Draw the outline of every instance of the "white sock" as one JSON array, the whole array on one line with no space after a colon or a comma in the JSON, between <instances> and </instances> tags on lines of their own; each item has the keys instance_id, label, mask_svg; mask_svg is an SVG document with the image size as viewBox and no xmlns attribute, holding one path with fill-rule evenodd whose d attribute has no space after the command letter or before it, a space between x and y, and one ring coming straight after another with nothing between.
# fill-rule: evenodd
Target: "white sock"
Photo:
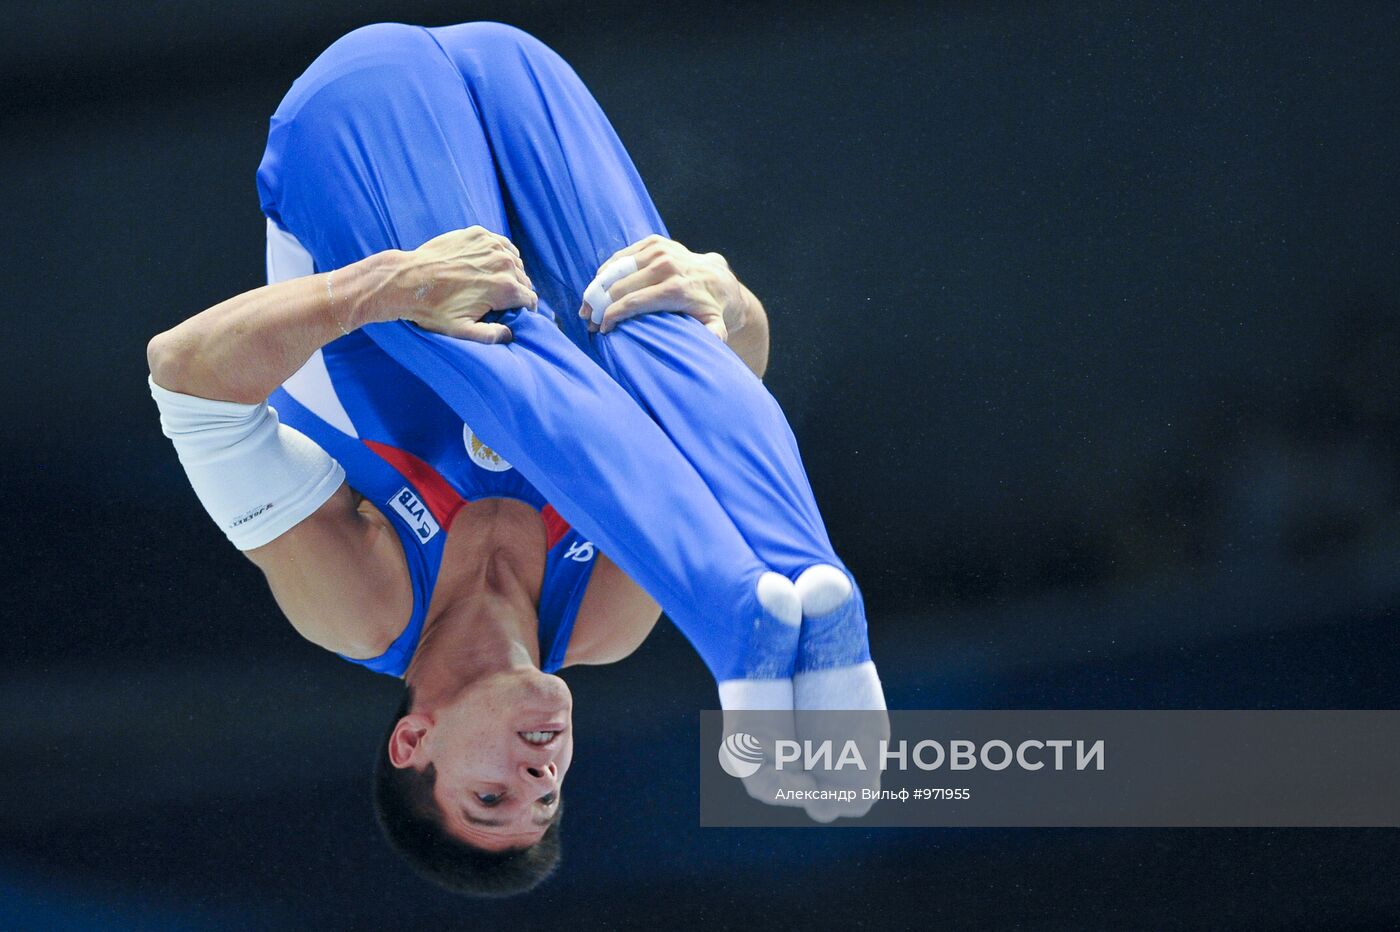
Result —
<instances>
[{"instance_id":1,"label":"white sock","mask_svg":"<svg viewBox=\"0 0 1400 932\"><path fill-rule=\"evenodd\" d=\"M801 710L847 710L862 711L886 709L883 691L875 666L871 660L856 665L798 673L793 679L793 694L794 708Z\"/></svg>"},{"instance_id":2,"label":"white sock","mask_svg":"<svg viewBox=\"0 0 1400 932\"><path fill-rule=\"evenodd\" d=\"M733 711L791 710L794 706L794 690L793 681L788 679L735 679L718 683L721 710Z\"/></svg>"}]
</instances>

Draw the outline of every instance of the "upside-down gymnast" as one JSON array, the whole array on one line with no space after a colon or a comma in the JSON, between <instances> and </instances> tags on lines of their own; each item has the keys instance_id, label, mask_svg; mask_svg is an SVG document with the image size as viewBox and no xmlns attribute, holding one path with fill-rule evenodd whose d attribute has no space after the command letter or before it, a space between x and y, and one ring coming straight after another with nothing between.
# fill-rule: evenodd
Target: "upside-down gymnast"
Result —
<instances>
[{"instance_id":1,"label":"upside-down gymnast","mask_svg":"<svg viewBox=\"0 0 1400 932\"><path fill-rule=\"evenodd\" d=\"M611 125L572 69L536 39L502 24L473 23L435 29L382 23L339 39L296 81L274 115L257 182L268 223L269 285L227 300L154 337L148 349L152 394L198 498L234 544L262 570L281 609L304 638L407 685L376 766L376 809L388 839L422 874L452 889L487 895L527 890L557 861L561 786L572 757L571 695L554 671L571 664L612 663L637 648L664 609L709 666L724 709L882 709L885 701L870 655L861 593L830 545L785 417L760 381L769 343L764 308L717 254L697 255L672 241ZM808 812L823 821L869 807L807 802ZM772 788L760 775L747 785L760 798Z\"/></svg>"}]
</instances>

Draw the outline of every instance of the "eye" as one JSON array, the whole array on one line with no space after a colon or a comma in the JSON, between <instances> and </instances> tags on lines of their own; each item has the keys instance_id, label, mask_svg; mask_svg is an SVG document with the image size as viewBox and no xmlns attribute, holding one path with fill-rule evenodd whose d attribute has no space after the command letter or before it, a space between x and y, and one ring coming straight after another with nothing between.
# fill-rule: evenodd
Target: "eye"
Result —
<instances>
[{"instance_id":1,"label":"eye","mask_svg":"<svg viewBox=\"0 0 1400 932\"><path fill-rule=\"evenodd\" d=\"M557 793L551 792L539 798L539 802L547 806L553 804L557 797Z\"/></svg>"},{"instance_id":2,"label":"eye","mask_svg":"<svg viewBox=\"0 0 1400 932\"><path fill-rule=\"evenodd\" d=\"M494 807L501 801L503 794L492 793L476 794L479 801L486 807Z\"/></svg>"}]
</instances>

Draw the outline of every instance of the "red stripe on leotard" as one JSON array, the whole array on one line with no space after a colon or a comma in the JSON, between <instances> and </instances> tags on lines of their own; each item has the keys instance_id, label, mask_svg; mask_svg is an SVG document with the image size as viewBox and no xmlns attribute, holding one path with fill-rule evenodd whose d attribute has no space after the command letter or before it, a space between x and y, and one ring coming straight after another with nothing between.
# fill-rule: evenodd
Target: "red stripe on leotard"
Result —
<instances>
[{"instance_id":1,"label":"red stripe on leotard","mask_svg":"<svg viewBox=\"0 0 1400 932\"><path fill-rule=\"evenodd\" d=\"M389 445L366 439L364 444L391 465L413 485L426 506L444 531L450 530L451 523L466 502L447 481L430 465L412 454Z\"/></svg>"},{"instance_id":2,"label":"red stripe on leotard","mask_svg":"<svg viewBox=\"0 0 1400 932\"><path fill-rule=\"evenodd\" d=\"M427 463L407 451L372 440L364 439L365 445L391 465L413 485L427 507L444 531L450 530L451 524L466 502L439 472ZM547 537L547 549L551 549L571 530L571 526L551 504L545 504L541 510L541 517L545 525Z\"/></svg>"},{"instance_id":3,"label":"red stripe on leotard","mask_svg":"<svg viewBox=\"0 0 1400 932\"><path fill-rule=\"evenodd\" d=\"M552 505L546 504L541 510L541 516L545 524L547 535L547 549L552 549L572 527L558 514Z\"/></svg>"}]
</instances>

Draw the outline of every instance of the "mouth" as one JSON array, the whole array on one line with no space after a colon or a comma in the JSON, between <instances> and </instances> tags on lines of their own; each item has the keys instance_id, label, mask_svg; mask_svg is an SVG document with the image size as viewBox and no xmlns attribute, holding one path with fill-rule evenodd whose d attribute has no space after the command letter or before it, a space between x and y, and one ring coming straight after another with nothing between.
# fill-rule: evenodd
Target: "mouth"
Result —
<instances>
[{"instance_id":1,"label":"mouth","mask_svg":"<svg viewBox=\"0 0 1400 932\"><path fill-rule=\"evenodd\" d=\"M527 743L533 746L540 747L547 746L555 740L561 732L563 728L555 728L516 732Z\"/></svg>"}]
</instances>

